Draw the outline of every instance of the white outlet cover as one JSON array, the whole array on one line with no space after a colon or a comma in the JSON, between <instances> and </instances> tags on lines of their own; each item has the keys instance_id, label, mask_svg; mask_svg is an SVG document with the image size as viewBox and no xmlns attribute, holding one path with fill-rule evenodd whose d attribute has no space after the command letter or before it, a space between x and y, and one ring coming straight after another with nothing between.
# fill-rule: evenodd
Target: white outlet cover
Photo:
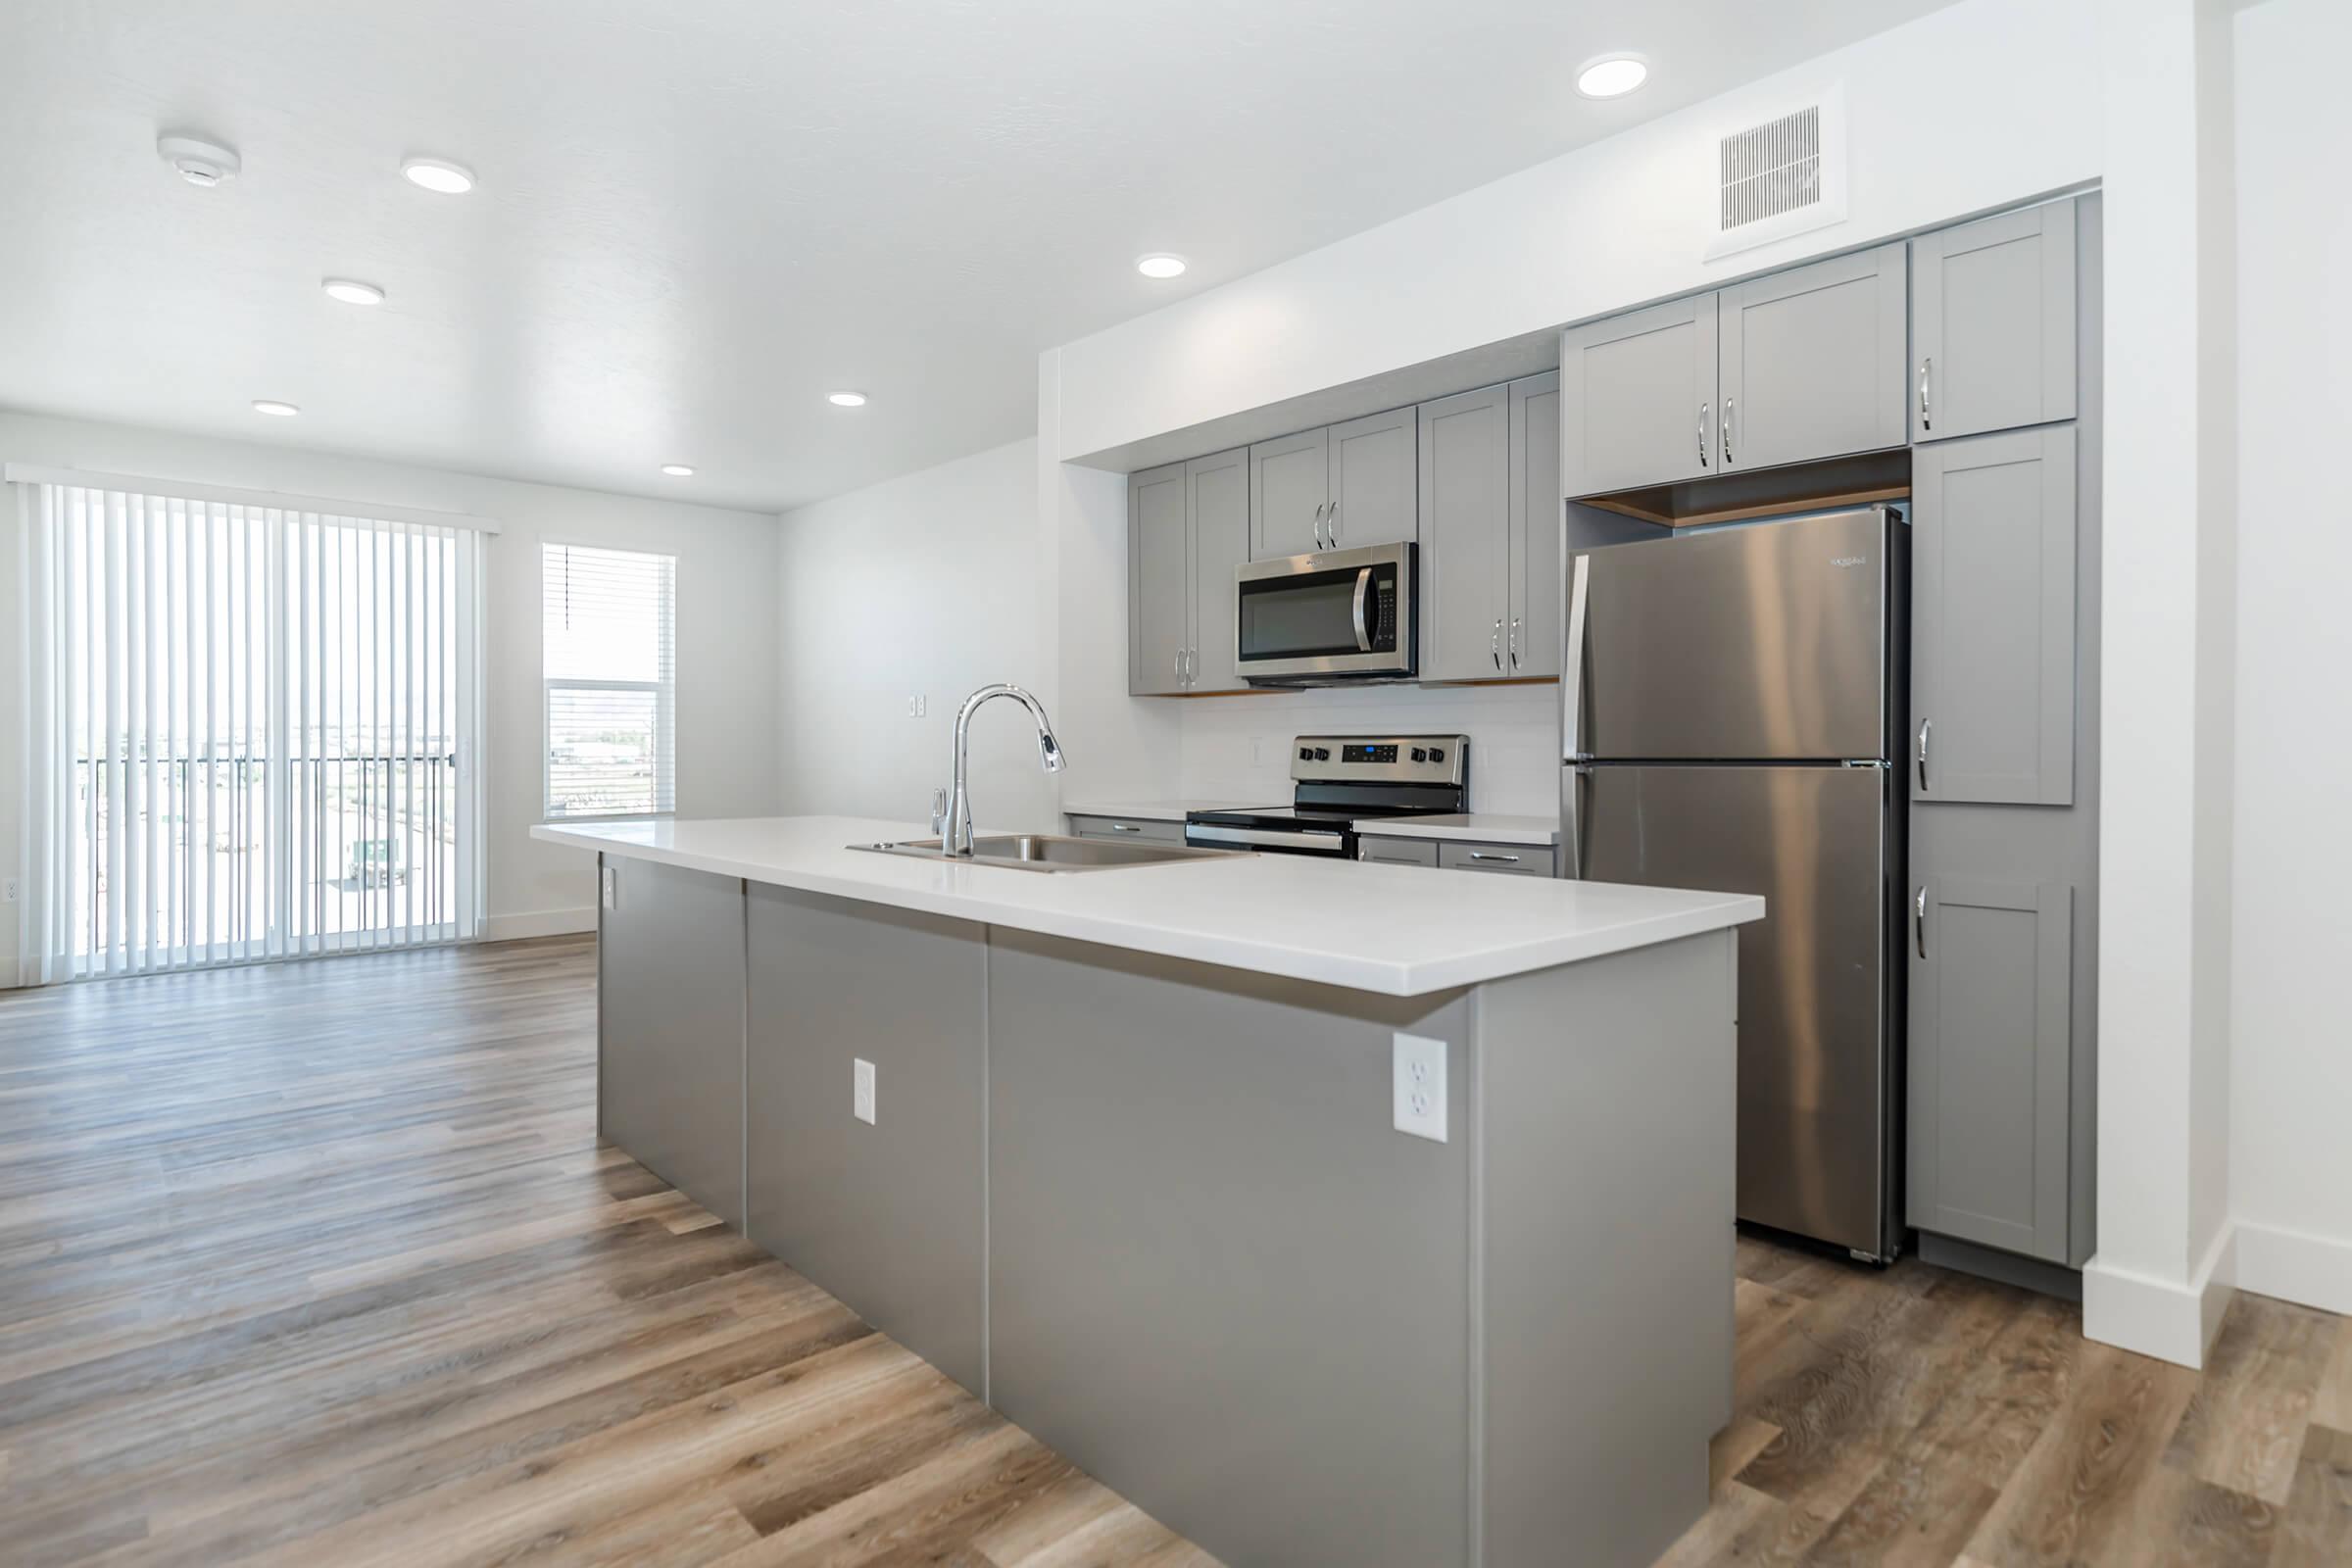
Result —
<instances>
[{"instance_id":1,"label":"white outlet cover","mask_svg":"<svg viewBox=\"0 0 2352 1568\"><path fill-rule=\"evenodd\" d=\"M1448 1142L1447 1044L1442 1040L1397 1032L1394 1037L1393 1067L1394 1097L1394 1126L1396 1131L1442 1143Z\"/></svg>"},{"instance_id":2,"label":"white outlet cover","mask_svg":"<svg viewBox=\"0 0 2352 1568\"><path fill-rule=\"evenodd\" d=\"M602 869L602 903L607 909L617 909L617 868L608 865Z\"/></svg>"},{"instance_id":3,"label":"white outlet cover","mask_svg":"<svg viewBox=\"0 0 2352 1568\"><path fill-rule=\"evenodd\" d=\"M876 1076L874 1063L862 1058L854 1058L853 1113L855 1118L869 1125L876 1124Z\"/></svg>"}]
</instances>

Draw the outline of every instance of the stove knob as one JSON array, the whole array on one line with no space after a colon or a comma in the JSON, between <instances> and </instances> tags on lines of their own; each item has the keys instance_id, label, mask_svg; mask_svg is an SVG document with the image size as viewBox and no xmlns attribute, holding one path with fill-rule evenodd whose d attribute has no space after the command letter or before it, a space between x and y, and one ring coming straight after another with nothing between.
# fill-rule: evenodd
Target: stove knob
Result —
<instances>
[{"instance_id":1,"label":"stove knob","mask_svg":"<svg viewBox=\"0 0 2352 1568\"><path fill-rule=\"evenodd\" d=\"M1320 761L1329 760L1330 754L1327 748L1314 748L1313 760Z\"/></svg>"},{"instance_id":2,"label":"stove knob","mask_svg":"<svg viewBox=\"0 0 2352 1568\"><path fill-rule=\"evenodd\" d=\"M1416 747L1411 750L1410 757L1413 762L1423 762L1429 760L1429 754L1422 748Z\"/></svg>"},{"instance_id":3,"label":"stove knob","mask_svg":"<svg viewBox=\"0 0 2352 1568\"><path fill-rule=\"evenodd\" d=\"M1445 759L1445 752L1443 748L1433 748L1428 749L1428 760L1435 762L1443 762Z\"/></svg>"},{"instance_id":4,"label":"stove knob","mask_svg":"<svg viewBox=\"0 0 2352 1568\"><path fill-rule=\"evenodd\" d=\"M1315 755L1309 748L1300 748L1298 755L1299 760L1312 760Z\"/></svg>"}]
</instances>

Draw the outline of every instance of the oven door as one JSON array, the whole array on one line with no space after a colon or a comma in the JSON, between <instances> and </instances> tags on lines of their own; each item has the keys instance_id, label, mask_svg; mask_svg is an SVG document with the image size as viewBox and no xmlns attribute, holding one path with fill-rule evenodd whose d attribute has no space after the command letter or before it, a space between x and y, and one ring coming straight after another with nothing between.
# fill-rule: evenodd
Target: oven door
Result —
<instances>
[{"instance_id":1,"label":"oven door","mask_svg":"<svg viewBox=\"0 0 2352 1568\"><path fill-rule=\"evenodd\" d=\"M1236 568L1236 657L1239 673L1251 682L1296 684L1333 678L1408 678L1414 673L1414 545L1407 543L1247 564Z\"/></svg>"}]
</instances>

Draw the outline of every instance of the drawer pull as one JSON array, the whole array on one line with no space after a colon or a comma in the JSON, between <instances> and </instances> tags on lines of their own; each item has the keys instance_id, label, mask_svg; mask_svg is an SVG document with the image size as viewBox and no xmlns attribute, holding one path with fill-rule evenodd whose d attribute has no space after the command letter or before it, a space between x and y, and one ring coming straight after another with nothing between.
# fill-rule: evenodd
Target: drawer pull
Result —
<instances>
[{"instance_id":1,"label":"drawer pull","mask_svg":"<svg viewBox=\"0 0 2352 1568\"><path fill-rule=\"evenodd\" d=\"M1520 863L1521 858L1516 855L1508 855L1479 851L1472 851L1469 858L1474 860L1505 862L1515 864Z\"/></svg>"},{"instance_id":2,"label":"drawer pull","mask_svg":"<svg viewBox=\"0 0 2352 1568\"><path fill-rule=\"evenodd\" d=\"M1113 822L1109 824L1111 831L1121 833L1139 833L1143 831L1141 827L1130 824L1118 822Z\"/></svg>"}]
</instances>

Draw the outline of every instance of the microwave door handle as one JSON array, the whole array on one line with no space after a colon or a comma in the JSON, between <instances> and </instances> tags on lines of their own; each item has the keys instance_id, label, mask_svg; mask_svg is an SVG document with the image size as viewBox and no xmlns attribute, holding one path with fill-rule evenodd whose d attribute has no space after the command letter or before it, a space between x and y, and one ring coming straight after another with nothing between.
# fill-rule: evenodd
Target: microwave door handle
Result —
<instances>
[{"instance_id":1,"label":"microwave door handle","mask_svg":"<svg viewBox=\"0 0 2352 1568\"><path fill-rule=\"evenodd\" d=\"M1352 623L1358 650L1364 653L1372 653L1373 647L1367 617L1368 598L1374 573L1372 566L1359 567L1352 603Z\"/></svg>"}]
</instances>

